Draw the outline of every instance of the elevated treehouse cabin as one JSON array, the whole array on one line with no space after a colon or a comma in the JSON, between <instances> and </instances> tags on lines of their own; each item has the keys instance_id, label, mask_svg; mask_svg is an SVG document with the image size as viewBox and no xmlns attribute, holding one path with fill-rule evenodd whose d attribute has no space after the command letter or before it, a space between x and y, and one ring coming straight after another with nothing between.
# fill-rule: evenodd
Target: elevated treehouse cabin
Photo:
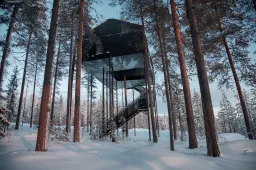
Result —
<instances>
[{"instance_id":1,"label":"elevated treehouse cabin","mask_svg":"<svg viewBox=\"0 0 256 170\"><path fill-rule=\"evenodd\" d=\"M109 134L112 129L108 126L112 123L109 121L114 121L116 128L118 128L126 123L126 135L128 135L128 121L140 112L144 112L148 113L148 95L146 79L144 55L143 52L143 39L142 26L135 24L115 19L107 19L105 22L94 28L92 32L84 36L83 47L90 47L83 50L83 64L87 73L94 77L102 83L102 95L103 99L102 116L102 126L101 137L105 136ZM125 108L114 114L114 95L113 91L119 89L124 89L125 99ZM127 96L126 89L134 89L140 92L140 96L130 103L127 103ZM154 84L154 74L150 70L151 84ZM109 107L104 104L105 100L109 100ZM109 93L105 94L106 92L109 88Z\"/></svg>"}]
</instances>

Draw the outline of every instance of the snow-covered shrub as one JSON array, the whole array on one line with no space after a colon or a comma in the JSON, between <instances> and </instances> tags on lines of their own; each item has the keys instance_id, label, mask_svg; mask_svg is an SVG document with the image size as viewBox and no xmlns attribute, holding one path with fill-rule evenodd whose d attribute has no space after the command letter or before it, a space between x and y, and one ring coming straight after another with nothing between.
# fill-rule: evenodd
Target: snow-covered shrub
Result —
<instances>
[{"instance_id":1,"label":"snow-covered shrub","mask_svg":"<svg viewBox=\"0 0 256 170\"><path fill-rule=\"evenodd\" d=\"M1 107L0 110L0 135L1 137L5 137L5 133L6 127L7 129L10 125L10 122L8 120L8 115L10 112L11 111L3 107Z\"/></svg>"},{"instance_id":2,"label":"snow-covered shrub","mask_svg":"<svg viewBox=\"0 0 256 170\"><path fill-rule=\"evenodd\" d=\"M100 136L99 129L97 126L98 125L94 125L93 127L92 125L91 138L89 139L95 139L93 140L99 139Z\"/></svg>"},{"instance_id":3,"label":"snow-covered shrub","mask_svg":"<svg viewBox=\"0 0 256 170\"><path fill-rule=\"evenodd\" d=\"M53 142L54 139L58 139L59 135L59 129L52 124L50 124L49 131L49 137Z\"/></svg>"},{"instance_id":4,"label":"snow-covered shrub","mask_svg":"<svg viewBox=\"0 0 256 170\"><path fill-rule=\"evenodd\" d=\"M59 127L59 133L60 131L58 138L59 141L66 142L70 142L71 141L69 137L67 132L66 131L64 127Z\"/></svg>"},{"instance_id":5,"label":"snow-covered shrub","mask_svg":"<svg viewBox=\"0 0 256 170\"><path fill-rule=\"evenodd\" d=\"M55 125L50 125L49 130L49 137L52 141L56 139L56 140L66 142L70 142L70 139L66 131L65 127L57 126L59 127L53 126Z\"/></svg>"}]
</instances>

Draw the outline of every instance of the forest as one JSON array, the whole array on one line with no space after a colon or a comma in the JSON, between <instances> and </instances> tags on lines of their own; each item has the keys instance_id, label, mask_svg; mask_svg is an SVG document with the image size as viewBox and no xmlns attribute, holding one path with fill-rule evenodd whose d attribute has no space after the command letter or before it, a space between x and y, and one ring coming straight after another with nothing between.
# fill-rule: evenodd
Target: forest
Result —
<instances>
[{"instance_id":1,"label":"forest","mask_svg":"<svg viewBox=\"0 0 256 170\"><path fill-rule=\"evenodd\" d=\"M122 162L125 169L190 169L198 169L198 165L193 161L206 161L200 168L221 169L255 169L256 144L256 0L97 0L0 0L0 36L1 54L0 77L0 159L7 162L2 166L8 169L15 169L24 157L21 170L25 169L27 154L20 155L19 150L42 152L48 156L58 157L63 165L55 164L47 169L71 169L68 164L66 168L64 164L67 158L60 159L63 147L69 156L70 152L77 154L80 149L90 169L121 169ZM124 155L129 151L129 156L143 155L137 161L133 159L132 168ZM39 157L38 163L46 163L48 158ZM40 165L33 163L30 169L37 169ZM15 152L21 160L11 155L4 154ZM236 155L228 163L229 155ZM177 160L181 164L168 163ZM80 164L79 159L71 165ZM219 157L223 160L210 158L211 157ZM101 164L93 163L98 159ZM94 159L92 153L99 156ZM79 165L76 169L84 169ZM25 146L18 146L23 142ZM109 157L110 164L106 163ZM212 160L216 167L212 165Z\"/></svg>"}]
</instances>

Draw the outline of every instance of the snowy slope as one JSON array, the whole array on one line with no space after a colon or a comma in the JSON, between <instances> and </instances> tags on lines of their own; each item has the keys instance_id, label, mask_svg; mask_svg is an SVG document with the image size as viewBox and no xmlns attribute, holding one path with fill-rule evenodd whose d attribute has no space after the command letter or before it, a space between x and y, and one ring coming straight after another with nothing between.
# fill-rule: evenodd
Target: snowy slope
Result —
<instances>
[{"instance_id":1,"label":"snowy slope","mask_svg":"<svg viewBox=\"0 0 256 170\"><path fill-rule=\"evenodd\" d=\"M97 169L114 170L137 170L141 169L152 170L165 170L163 169L174 170L178 169L187 170L216 170L214 169L223 170L231 169L238 170L256 170L256 141L246 140L237 140L220 144L222 155L220 158L213 158L206 156L206 147L201 147L191 150L187 148L187 143L184 143L176 141L175 146L175 152L170 151L168 139L169 139L168 131L161 131L160 136L159 143L153 144L148 141L148 130L137 130L137 136L133 137L133 130L130 130L130 140L123 141L119 141L119 143L112 143L108 141L102 141L88 140L89 136L86 136L82 143L64 143L50 142L49 151L44 153L40 152L34 152L36 137L36 129L31 129L25 125L22 130L13 132L8 144L8 137L7 137L0 140L0 170L86 170L93 170ZM200 146L204 146L204 144L200 144ZM247 151L244 153L245 148Z\"/></svg>"}]
</instances>

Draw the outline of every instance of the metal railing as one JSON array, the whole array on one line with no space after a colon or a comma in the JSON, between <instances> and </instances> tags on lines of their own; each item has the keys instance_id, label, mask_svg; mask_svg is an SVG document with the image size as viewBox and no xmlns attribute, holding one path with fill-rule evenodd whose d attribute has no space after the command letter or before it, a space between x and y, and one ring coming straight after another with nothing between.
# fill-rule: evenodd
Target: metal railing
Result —
<instances>
[{"instance_id":1,"label":"metal railing","mask_svg":"<svg viewBox=\"0 0 256 170\"><path fill-rule=\"evenodd\" d=\"M119 111L117 115L114 116L114 121L116 125L116 128L118 128L123 125L128 121L142 110L147 110L148 106L147 95L147 91L145 91L141 93L140 96L133 101L128 104L127 107L124 108ZM102 135L104 136L108 135L111 131L112 130L108 128L106 132ZM109 127L108 125L110 124L112 120L109 120L107 123L107 127ZM126 120L124 121L120 120L123 118Z\"/></svg>"}]
</instances>

